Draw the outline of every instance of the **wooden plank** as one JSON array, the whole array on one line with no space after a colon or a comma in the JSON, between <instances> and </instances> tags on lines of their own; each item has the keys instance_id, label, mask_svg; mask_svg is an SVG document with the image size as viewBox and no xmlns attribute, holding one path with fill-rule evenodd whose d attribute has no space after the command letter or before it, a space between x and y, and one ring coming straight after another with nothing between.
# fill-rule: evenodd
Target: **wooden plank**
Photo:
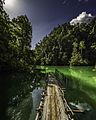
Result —
<instances>
[{"instance_id":1,"label":"wooden plank","mask_svg":"<svg viewBox=\"0 0 96 120\"><path fill-rule=\"evenodd\" d=\"M42 117L41 115L40 117L41 113L40 115L39 112L38 112L35 120L69 120L69 118L66 112L66 108L67 108L67 112L70 112L73 116L74 114L73 112L67 103L66 99L64 97L64 92L65 88L61 88L58 86L58 82L56 80L53 76L49 76L49 80L48 85L46 91L47 92L43 92L42 97L42 104L41 102L39 107L41 107L39 108L42 113ZM42 108L41 106L43 105L43 109L40 109Z\"/></svg>"},{"instance_id":2,"label":"wooden plank","mask_svg":"<svg viewBox=\"0 0 96 120\"><path fill-rule=\"evenodd\" d=\"M62 99L60 95L62 93L59 91L59 87L57 85L53 84L49 84L47 88L47 96L45 97L45 101L44 105L43 112L42 120L68 120L68 118L65 112L64 104Z\"/></svg>"}]
</instances>

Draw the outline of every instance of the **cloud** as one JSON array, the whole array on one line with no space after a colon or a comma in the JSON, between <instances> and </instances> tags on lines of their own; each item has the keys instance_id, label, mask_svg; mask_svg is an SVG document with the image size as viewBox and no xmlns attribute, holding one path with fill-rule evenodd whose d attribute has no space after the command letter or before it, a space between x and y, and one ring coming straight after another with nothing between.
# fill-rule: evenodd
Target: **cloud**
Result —
<instances>
[{"instance_id":1,"label":"cloud","mask_svg":"<svg viewBox=\"0 0 96 120\"><path fill-rule=\"evenodd\" d=\"M92 14L87 14L86 12L82 12L79 16L76 16L78 17L70 21L70 24L73 25L77 24L80 23L78 24L85 23L90 23L94 17L95 16L90 15Z\"/></svg>"}]
</instances>

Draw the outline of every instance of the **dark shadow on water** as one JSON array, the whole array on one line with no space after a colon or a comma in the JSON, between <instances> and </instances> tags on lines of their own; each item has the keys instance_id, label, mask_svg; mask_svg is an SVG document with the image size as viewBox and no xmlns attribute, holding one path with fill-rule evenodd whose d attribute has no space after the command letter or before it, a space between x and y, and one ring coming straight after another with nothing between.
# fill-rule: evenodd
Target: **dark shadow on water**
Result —
<instances>
[{"instance_id":1,"label":"dark shadow on water","mask_svg":"<svg viewBox=\"0 0 96 120\"><path fill-rule=\"evenodd\" d=\"M4 73L0 74L0 120L10 120L11 118L8 112L8 108L11 107L17 107L19 103L23 101L23 100L30 91L30 85L32 81L31 82L31 77L28 73L24 74L26 73Z\"/></svg>"},{"instance_id":2,"label":"dark shadow on water","mask_svg":"<svg viewBox=\"0 0 96 120\"><path fill-rule=\"evenodd\" d=\"M0 74L0 120L6 120L7 118L7 113L6 109L8 106L8 102L9 96L8 95L9 81L9 77L6 76L2 74L1 76Z\"/></svg>"},{"instance_id":3,"label":"dark shadow on water","mask_svg":"<svg viewBox=\"0 0 96 120\"><path fill-rule=\"evenodd\" d=\"M46 75L39 73L41 72L30 73L32 74L23 72L21 73L11 73L9 74L5 73L0 75L0 120L28 120L29 117L30 119L30 114L32 114L33 104L32 92L37 86L41 86L45 84L43 80L45 76ZM38 93L39 89L38 89L36 93L37 94L37 98L36 98L38 102L39 105ZM35 97L35 92L34 95ZM34 102L35 104L35 99ZM34 109L36 109L35 107ZM41 80L43 81L40 81Z\"/></svg>"}]
</instances>

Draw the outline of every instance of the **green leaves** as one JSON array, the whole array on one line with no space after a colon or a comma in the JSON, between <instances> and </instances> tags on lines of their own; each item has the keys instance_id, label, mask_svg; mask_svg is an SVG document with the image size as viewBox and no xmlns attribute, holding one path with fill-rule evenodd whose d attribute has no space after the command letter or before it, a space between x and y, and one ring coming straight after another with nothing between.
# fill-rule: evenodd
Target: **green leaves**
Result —
<instances>
[{"instance_id":1,"label":"green leaves","mask_svg":"<svg viewBox=\"0 0 96 120\"><path fill-rule=\"evenodd\" d=\"M35 49L36 57L37 59L38 57L37 63L39 64L43 63L43 65L95 65L96 63L96 18L94 18L94 20L89 24L84 24L72 26L68 23L62 24L64 25L59 25L58 27L53 29L53 31L38 44Z\"/></svg>"},{"instance_id":2,"label":"green leaves","mask_svg":"<svg viewBox=\"0 0 96 120\"><path fill-rule=\"evenodd\" d=\"M0 71L6 70L10 71L8 70L22 70L26 69L30 66L31 66L32 62L29 61L34 61L31 59L33 59L31 55L32 55L30 51L31 42L32 36L32 28L31 24L28 19L27 16L19 16L16 18L14 18L11 22L10 19L7 14L3 9L3 3L2 6L2 12L0 14Z\"/></svg>"}]
</instances>

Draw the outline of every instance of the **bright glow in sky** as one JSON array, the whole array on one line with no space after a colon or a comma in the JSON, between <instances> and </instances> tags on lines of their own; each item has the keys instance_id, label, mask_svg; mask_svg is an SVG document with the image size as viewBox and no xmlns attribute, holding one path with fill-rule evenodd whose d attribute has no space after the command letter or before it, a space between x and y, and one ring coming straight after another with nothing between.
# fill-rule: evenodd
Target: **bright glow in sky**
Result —
<instances>
[{"instance_id":1,"label":"bright glow in sky","mask_svg":"<svg viewBox=\"0 0 96 120\"><path fill-rule=\"evenodd\" d=\"M15 6L16 2L16 0L5 0L5 6L7 7L11 7L11 8Z\"/></svg>"}]
</instances>

